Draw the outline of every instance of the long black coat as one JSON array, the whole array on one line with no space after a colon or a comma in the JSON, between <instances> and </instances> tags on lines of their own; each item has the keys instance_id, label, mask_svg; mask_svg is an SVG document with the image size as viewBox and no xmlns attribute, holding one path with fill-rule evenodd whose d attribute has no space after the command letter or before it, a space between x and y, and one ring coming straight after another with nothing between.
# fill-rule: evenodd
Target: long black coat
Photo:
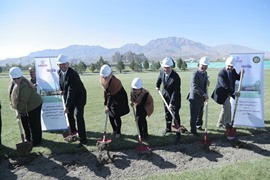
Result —
<instances>
[{"instance_id":1,"label":"long black coat","mask_svg":"<svg viewBox=\"0 0 270 180\"><path fill-rule=\"evenodd\" d=\"M161 70L156 83L156 87L160 88L161 83L163 83L163 87L162 92L163 96L169 105L170 104L171 104L177 108L181 109L181 87L180 89L181 84L181 80L179 75L173 70L172 71L166 82L165 79L165 72L162 70Z\"/></svg>"},{"instance_id":2,"label":"long black coat","mask_svg":"<svg viewBox=\"0 0 270 180\"><path fill-rule=\"evenodd\" d=\"M229 79L228 74L225 68L224 68L219 72L218 77L218 78L216 86L213 92L211 97L219 104L223 104L229 95L234 98L235 98L235 94L234 96L235 90L235 82L236 80L240 80L240 75L236 73L236 71L234 68L232 71L232 86L230 86L230 82Z\"/></svg>"},{"instance_id":3,"label":"long black coat","mask_svg":"<svg viewBox=\"0 0 270 180\"><path fill-rule=\"evenodd\" d=\"M87 96L86 95L86 90L81 80L79 75L76 71L69 67L68 69L65 77L65 81L63 82L62 78L62 74L59 69L59 72L58 70L59 78L59 83L61 91L64 91L64 97L66 105L66 107L71 107L72 105L77 106L84 106L86 103Z\"/></svg>"}]
</instances>

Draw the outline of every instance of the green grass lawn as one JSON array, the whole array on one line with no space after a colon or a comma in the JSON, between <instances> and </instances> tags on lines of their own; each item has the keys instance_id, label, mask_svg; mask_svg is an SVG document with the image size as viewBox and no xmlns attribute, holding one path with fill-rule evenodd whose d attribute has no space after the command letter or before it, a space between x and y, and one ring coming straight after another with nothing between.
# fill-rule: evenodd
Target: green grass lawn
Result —
<instances>
[{"instance_id":1,"label":"green grass lawn","mask_svg":"<svg viewBox=\"0 0 270 180\"><path fill-rule=\"evenodd\" d=\"M126 72L122 74L116 73L114 74L122 81L123 85L129 95L131 82L134 77L139 77L143 80L144 86L153 96L155 107L154 113L148 119L148 127L150 136L147 142L151 147L172 144L176 135L172 134L164 137L160 136L165 126L164 111L162 101L158 93L155 89L155 85L158 74L158 72L142 72L140 73ZM102 137L105 115L104 116L103 93L99 81L99 73L88 73L81 76L81 77L87 90L87 104L85 108L85 117L87 136L88 140L87 149L92 151L96 149L96 140ZM2 119L3 123L2 128L2 141L3 145L0 151L0 156L17 156L16 144L20 142L20 138L18 126L15 116L15 111L10 109L8 97L8 87L10 79L2 76L0 79L0 99L2 103ZM84 150L75 148L77 143L70 144L65 142L60 132L43 132L43 142L41 146L33 148L33 152L45 154L60 153L69 153L82 151ZM122 140L114 140L110 145L111 150L132 149L137 142L136 129L133 114L130 112L129 114L122 117L122 132L123 136ZM185 72L179 71L182 83L181 87L182 99L182 106L180 113L182 124L189 129L189 120L190 116L189 111L189 103L186 99L189 89L190 83L190 79L193 69ZM217 138L222 137L224 132L215 128L221 107L211 99L209 103L209 138ZM270 115L269 108L270 104L269 100L270 92L270 70L265 70L265 84L264 88L265 106L265 126L269 131L270 121ZM211 82L209 91L211 94L215 86L219 69L209 69L208 72ZM262 130L250 129L238 129L238 135L240 135L263 132ZM191 142L198 141L198 138L186 135L184 135L181 142ZM108 122L108 137L112 131L110 124Z\"/></svg>"}]
</instances>

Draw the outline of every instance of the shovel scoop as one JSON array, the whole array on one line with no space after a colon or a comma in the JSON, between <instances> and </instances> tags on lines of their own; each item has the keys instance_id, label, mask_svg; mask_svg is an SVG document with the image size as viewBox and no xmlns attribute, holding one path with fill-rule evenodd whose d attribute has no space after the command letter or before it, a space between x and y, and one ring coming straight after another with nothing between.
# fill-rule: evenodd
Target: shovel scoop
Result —
<instances>
[{"instance_id":1,"label":"shovel scoop","mask_svg":"<svg viewBox=\"0 0 270 180\"><path fill-rule=\"evenodd\" d=\"M16 148L19 154L26 155L30 154L31 151L33 146L31 142L25 141L24 135L22 129L21 120L19 119L17 119L20 131L20 132L22 143L20 143L16 144Z\"/></svg>"}]
</instances>

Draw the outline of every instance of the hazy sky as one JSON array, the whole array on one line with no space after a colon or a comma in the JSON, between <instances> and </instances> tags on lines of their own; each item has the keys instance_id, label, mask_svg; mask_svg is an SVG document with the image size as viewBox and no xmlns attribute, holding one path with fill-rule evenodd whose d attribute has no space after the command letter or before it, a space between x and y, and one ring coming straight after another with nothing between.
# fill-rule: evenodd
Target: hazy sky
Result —
<instances>
[{"instance_id":1,"label":"hazy sky","mask_svg":"<svg viewBox=\"0 0 270 180\"><path fill-rule=\"evenodd\" d=\"M31 52L47 49L60 49L74 44L81 45L98 45L108 48L117 48L127 43L136 43L144 45L153 39L171 37L182 37L211 46L231 43L245 46L262 51L270 51L270 0L94 0L0 0L0 60L8 57L13 58L27 55Z\"/></svg>"}]
</instances>

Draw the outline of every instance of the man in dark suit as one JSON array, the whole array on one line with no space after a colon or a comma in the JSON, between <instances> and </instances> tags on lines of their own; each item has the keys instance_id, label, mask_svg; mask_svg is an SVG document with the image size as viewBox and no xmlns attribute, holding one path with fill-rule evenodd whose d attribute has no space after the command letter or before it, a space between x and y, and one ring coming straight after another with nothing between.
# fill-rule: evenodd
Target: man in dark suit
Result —
<instances>
[{"instance_id":1,"label":"man in dark suit","mask_svg":"<svg viewBox=\"0 0 270 180\"><path fill-rule=\"evenodd\" d=\"M219 72L216 86L211 97L219 104L223 105L223 107L220 113L219 118L217 125L217 127L224 128L224 126L229 127L231 122L231 108L230 97L235 98L235 96L240 96L240 92L236 91L235 93L235 84L236 80L240 80L240 73L238 74L234 68L235 62L234 58L233 57L229 57L228 59L227 57L225 64L226 64L225 68L224 68Z\"/></svg>"},{"instance_id":2,"label":"man in dark suit","mask_svg":"<svg viewBox=\"0 0 270 180\"><path fill-rule=\"evenodd\" d=\"M76 71L69 67L68 57L64 55L59 55L57 59L57 63L59 66L60 70L58 71L59 77L59 82L60 88L64 97L65 105L65 110L64 110L68 115L68 119L71 131L71 133L75 133L77 130L75 124L74 111L76 117L79 136L80 138L80 144L77 146L80 147L84 146L82 145L87 143L84 116L84 107L86 103L87 96L86 95L86 90L81 80L79 75Z\"/></svg>"},{"instance_id":3,"label":"man in dark suit","mask_svg":"<svg viewBox=\"0 0 270 180\"><path fill-rule=\"evenodd\" d=\"M202 57L199 62L199 66L197 70L192 74L191 81L190 91L187 98L189 100L190 104L190 121L191 133L195 135L196 136L198 136L197 132L197 128L198 130L202 130L203 119L202 121L203 114L204 102L209 100L208 99L208 95L206 90L208 85L209 85L209 82L206 70L207 70L209 63L209 61L207 57Z\"/></svg>"},{"instance_id":4,"label":"man in dark suit","mask_svg":"<svg viewBox=\"0 0 270 180\"><path fill-rule=\"evenodd\" d=\"M180 121L179 110L181 107L181 90L180 88L181 84L181 80L179 76L173 69L173 67L174 63L172 58L168 57L166 57L162 62L162 64L163 70L161 70L156 83L156 89L159 90L160 86L163 82L163 85L162 94L168 105L173 114L174 114L176 122L175 125L180 125ZM166 106L164 104L165 110L166 128L163 133L164 135L169 132L171 132L172 121L172 117ZM176 132L176 140L179 141L181 137L181 136L180 132Z\"/></svg>"}]
</instances>

